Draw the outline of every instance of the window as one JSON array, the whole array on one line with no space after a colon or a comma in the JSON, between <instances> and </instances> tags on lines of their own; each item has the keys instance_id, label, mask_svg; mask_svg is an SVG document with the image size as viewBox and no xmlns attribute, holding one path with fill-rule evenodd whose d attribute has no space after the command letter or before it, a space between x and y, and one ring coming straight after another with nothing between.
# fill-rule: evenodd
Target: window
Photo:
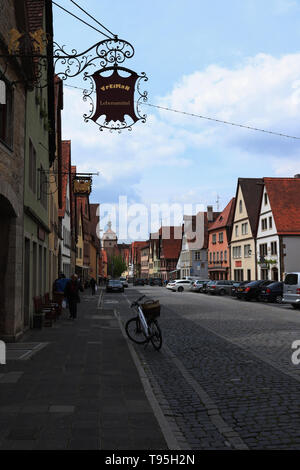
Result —
<instances>
[{"instance_id":1,"label":"window","mask_svg":"<svg viewBox=\"0 0 300 470\"><path fill-rule=\"evenodd\" d=\"M248 234L248 223L243 223L242 226L242 235L244 235Z\"/></svg>"},{"instance_id":2,"label":"window","mask_svg":"<svg viewBox=\"0 0 300 470\"><path fill-rule=\"evenodd\" d=\"M268 203L268 197L267 193L264 193L264 204L267 205Z\"/></svg>"},{"instance_id":3,"label":"window","mask_svg":"<svg viewBox=\"0 0 300 470\"><path fill-rule=\"evenodd\" d=\"M215 244L216 244L216 234L213 234L212 237L212 243Z\"/></svg>"},{"instance_id":4,"label":"window","mask_svg":"<svg viewBox=\"0 0 300 470\"><path fill-rule=\"evenodd\" d=\"M271 255L277 255L277 242L271 242Z\"/></svg>"},{"instance_id":5,"label":"window","mask_svg":"<svg viewBox=\"0 0 300 470\"><path fill-rule=\"evenodd\" d=\"M235 236L238 236L238 225L236 225L235 228Z\"/></svg>"},{"instance_id":6,"label":"window","mask_svg":"<svg viewBox=\"0 0 300 470\"><path fill-rule=\"evenodd\" d=\"M262 231L268 230L267 229L267 218L263 219L262 219L261 223Z\"/></svg>"},{"instance_id":7,"label":"window","mask_svg":"<svg viewBox=\"0 0 300 470\"><path fill-rule=\"evenodd\" d=\"M224 253L224 261L227 262L227 250L225 250Z\"/></svg>"},{"instance_id":8,"label":"window","mask_svg":"<svg viewBox=\"0 0 300 470\"><path fill-rule=\"evenodd\" d=\"M241 246L236 246L238 247L233 247L233 258L238 259L236 258L241 258Z\"/></svg>"},{"instance_id":9,"label":"window","mask_svg":"<svg viewBox=\"0 0 300 470\"><path fill-rule=\"evenodd\" d=\"M210 252L209 255L210 263L212 263L212 252Z\"/></svg>"},{"instance_id":10,"label":"window","mask_svg":"<svg viewBox=\"0 0 300 470\"><path fill-rule=\"evenodd\" d=\"M269 229L273 228L272 227L272 216L270 216L269 219Z\"/></svg>"},{"instance_id":11,"label":"window","mask_svg":"<svg viewBox=\"0 0 300 470\"><path fill-rule=\"evenodd\" d=\"M239 213L242 213L243 209L242 199L241 201L240 199L239 204Z\"/></svg>"},{"instance_id":12,"label":"window","mask_svg":"<svg viewBox=\"0 0 300 470\"><path fill-rule=\"evenodd\" d=\"M223 251L221 251L220 254L220 261L224 262L223 261Z\"/></svg>"},{"instance_id":13,"label":"window","mask_svg":"<svg viewBox=\"0 0 300 470\"><path fill-rule=\"evenodd\" d=\"M250 256L249 251L250 253L251 248L249 244L245 245L244 246L244 258L249 258Z\"/></svg>"},{"instance_id":14,"label":"window","mask_svg":"<svg viewBox=\"0 0 300 470\"><path fill-rule=\"evenodd\" d=\"M223 243L223 232L220 232L219 235L219 243Z\"/></svg>"},{"instance_id":15,"label":"window","mask_svg":"<svg viewBox=\"0 0 300 470\"><path fill-rule=\"evenodd\" d=\"M2 79L5 85L5 104L0 104L0 140L4 143L9 147L12 148L13 126L13 95L12 86L6 81Z\"/></svg>"},{"instance_id":16,"label":"window","mask_svg":"<svg viewBox=\"0 0 300 470\"><path fill-rule=\"evenodd\" d=\"M215 258L216 254L214 251L213 256L213 262L215 262L216 256Z\"/></svg>"},{"instance_id":17,"label":"window","mask_svg":"<svg viewBox=\"0 0 300 470\"><path fill-rule=\"evenodd\" d=\"M199 260L197 261L201 260L201 252L200 251L196 251L195 254L195 260Z\"/></svg>"},{"instance_id":18,"label":"window","mask_svg":"<svg viewBox=\"0 0 300 470\"><path fill-rule=\"evenodd\" d=\"M29 173L28 178L29 178L28 182L30 187L34 194L36 193L36 172L37 174L36 167L36 151L33 145L31 140L29 138Z\"/></svg>"},{"instance_id":19,"label":"window","mask_svg":"<svg viewBox=\"0 0 300 470\"><path fill-rule=\"evenodd\" d=\"M267 255L267 245L265 242L264 244L260 244L259 249L260 253L260 257L263 258Z\"/></svg>"},{"instance_id":20,"label":"window","mask_svg":"<svg viewBox=\"0 0 300 470\"><path fill-rule=\"evenodd\" d=\"M219 252L217 252L217 262L219 262Z\"/></svg>"}]
</instances>

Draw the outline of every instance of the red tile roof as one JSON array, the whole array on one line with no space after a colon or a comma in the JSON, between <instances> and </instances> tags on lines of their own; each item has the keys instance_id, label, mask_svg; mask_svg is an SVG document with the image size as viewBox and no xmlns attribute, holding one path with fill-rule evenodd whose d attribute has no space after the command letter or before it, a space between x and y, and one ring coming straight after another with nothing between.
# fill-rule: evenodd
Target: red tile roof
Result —
<instances>
[{"instance_id":1,"label":"red tile roof","mask_svg":"<svg viewBox=\"0 0 300 470\"><path fill-rule=\"evenodd\" d=\"M210 231L219 229L231 225L233 220L234 212L235 198L233 197L221 213L213 223L209 226L208 230Z\"/></svg>"},{"instance_id":2,"label":"red tile roof","mask_svg":"<svg viewBox=\"0 0 300 470\"><path fill-rule=\"evenodd\" d=\"M26 0L27 13L28 15L29 31L32 32L36 31L39 29L43 28L43 18L44 6L45 0Z\"/></svg>"},{"instance_id":3,"label":"red tile roof","mask_svg":"<svg viewBox=\"0 0 300 470\"><path fill-rule=\"evenodd\" d=\"M265 185L275 222L278 234L283 235L300 235L300 178L264 178Z\"/></svg>"}]
</instances>

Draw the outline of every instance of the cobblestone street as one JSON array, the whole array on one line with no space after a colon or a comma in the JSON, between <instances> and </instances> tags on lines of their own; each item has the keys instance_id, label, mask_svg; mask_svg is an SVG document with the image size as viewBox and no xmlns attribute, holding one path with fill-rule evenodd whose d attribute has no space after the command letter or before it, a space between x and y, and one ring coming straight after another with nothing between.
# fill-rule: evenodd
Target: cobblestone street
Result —
<instances>
[{"instance_id":1,"label":"cobblestone street","mask_svg":"<svg viewBox=\"0 0 300 470\"><path fill-rule=\"evenodd\" d=\"M299 383L300 377L300 368L291 364L292 341L300 338L300 315L288 307L254 302L244 302L228 297L215 297L188 292L174 293L162 288L145 286L138 289L130 288L125 291L126 299L118 297L117 311L124 321L132 315L127 305L141 294L160 299L162 311L159 321L163 334L163 348L158 354L152 347L134 346L149 378L157 399L182 449L300 449Z\"/></svg>"}]
</instances>

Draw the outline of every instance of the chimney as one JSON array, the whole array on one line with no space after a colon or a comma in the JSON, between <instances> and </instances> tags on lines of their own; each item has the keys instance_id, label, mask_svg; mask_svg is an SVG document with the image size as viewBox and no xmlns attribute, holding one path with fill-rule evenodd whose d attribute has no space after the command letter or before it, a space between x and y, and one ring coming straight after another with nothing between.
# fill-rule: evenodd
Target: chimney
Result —
<instances>
[{"instance_id":1,"label":"chimney","mask_svg":"<svg viewBox=\"0 0 300 470\"><path fill-rule=\"evenodd\" d=\"M294 178L298 178L299 179L300 178L300 174L296 174L295 176L294 174Z\"/></svg>"},{"instance_id":2,"label":"chimney","mask_svg":"<svg viewBox=\"0 0 300 470\"><path fill-rule=\"evenodd\" d=\"M207 218L208 222L213 222L213 206L207 206Z\"/></svg>"}]
</instances>

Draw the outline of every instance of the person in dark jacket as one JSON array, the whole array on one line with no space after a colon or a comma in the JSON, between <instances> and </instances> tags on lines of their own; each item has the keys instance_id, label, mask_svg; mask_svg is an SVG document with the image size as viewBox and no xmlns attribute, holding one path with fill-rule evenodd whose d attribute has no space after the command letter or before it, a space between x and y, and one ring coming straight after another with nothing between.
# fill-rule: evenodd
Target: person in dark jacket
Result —
<instances>
[{"instance_id":1,"label":"person in dark jacket","mask_svg":"<svg viewBox=\"0 0 300 470\"><path fill-rule=\"evenodd\" d=\"M80 302L80 298L79 293L80 286L78 281L78 277L75 273L71 277L71 279L66 285L64 292L64 294L68 301L70 314L70 319L76 319L77 315L77 303Z\"/></svg>"},{"instance_id":2,"label":"person in dark jacket","mask_svg":"<svg viewBox=\"0 0 300 470\"><path fill-rule=\"evenodd\" d=\"M92 293L92 295L95 295L95 290L96 282L94 278L92 277L90 280L90 285Z\"/></svg>"}]
</instances>

